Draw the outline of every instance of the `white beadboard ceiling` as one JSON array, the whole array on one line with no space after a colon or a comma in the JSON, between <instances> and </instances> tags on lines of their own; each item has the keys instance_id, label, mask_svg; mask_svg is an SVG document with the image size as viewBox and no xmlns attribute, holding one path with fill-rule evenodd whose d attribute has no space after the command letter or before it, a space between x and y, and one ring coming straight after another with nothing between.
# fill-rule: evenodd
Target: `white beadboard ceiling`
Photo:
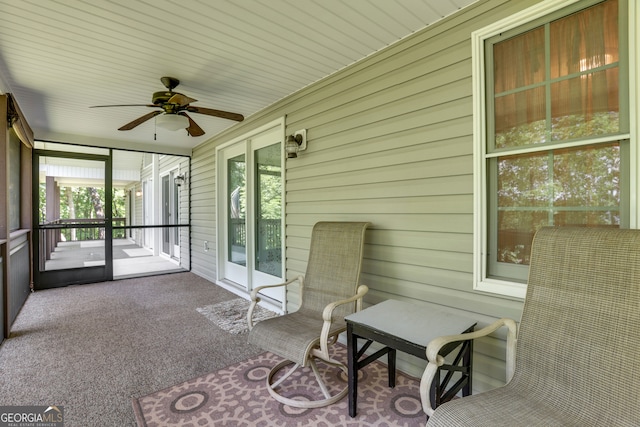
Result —
<instances>
[{"instance_id":1,"label":"white beadboard ceiling","mask_svg":"<svg viewBox=\"0 0 640 427\"><path fill-rule=\"evenodd\" d=\"M477 0L97 0L0 0L0 92L13 93L38 139L137 149L155 148L159 152L184 153L237 122L193 113L189 114L207 133L201 137L189 137L185 131L155 130L154 118L129 131L117 131L119 127L153 110L145 106L102 108L88 108L94 105L129 104L150 104L152 92L165 90L159 77L170 76L180 79L181 84L173 90L199 100L191 105L239 113L247 117L294 92L339 70L467 6Z\"/></svg>"}]
</instances>

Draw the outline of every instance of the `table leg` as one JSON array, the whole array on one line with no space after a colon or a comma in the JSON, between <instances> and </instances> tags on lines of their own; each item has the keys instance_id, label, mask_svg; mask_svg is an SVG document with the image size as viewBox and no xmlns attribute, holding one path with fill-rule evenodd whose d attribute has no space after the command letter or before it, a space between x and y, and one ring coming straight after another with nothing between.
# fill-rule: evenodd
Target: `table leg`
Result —
<instances>
[{"instance_id":1,"label":"table leg","mask_svg":"<svg viewBox=\"0 0 640 427\"><path fill-rule=\"evenodd\" d=\"M396 381L396 349L390 348L388 350L388 383L390 388L394 388Z\"/></svg>"},{"instance_id":2,"label":"table leg","mask_svg":"<svg viewBox=\"0 0 640 427\"><path fill-rule=\"evenodd\" d=\"M357 336L353 334L353 329L351 324L347 323L347 329L348 375L348 390L349 412L350 417L356 417L357 393L357 340Z\"/></svg>"},{"instance_id":3,"label":"table leg","mask_svg":"<svg viewBox=\"0 0 640 427\"><path fill-rule=\"evenodd\" d=\"M473 340L466 341L466 352L463 358L463 364L468 370L468 374L467 381L462 391L462 396L467 396L471 395L472 391L472 370L473 360L472 362L473 354Z\"/></svg>"}]
</instances>

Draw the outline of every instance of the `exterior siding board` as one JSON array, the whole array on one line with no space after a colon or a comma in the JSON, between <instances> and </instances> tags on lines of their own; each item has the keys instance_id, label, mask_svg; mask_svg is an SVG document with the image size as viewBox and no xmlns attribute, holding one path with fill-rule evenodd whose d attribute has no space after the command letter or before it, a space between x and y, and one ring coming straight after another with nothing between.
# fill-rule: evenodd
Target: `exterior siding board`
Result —
<instances>
[{"instance_id":1,"label":"exterior siding board","mask_svg":"<svg viewBox=\"0 0 640 427\"><path fill-rule=\"evenodd\" d=\"M215 144L204 144L195 149L192 156L191 171L192 176L191 185L191 234L192 238L191 271L215 283L217 274L216 263L216 247L215 186ZM209 251L204 250L205 242L208 242Z\"/></svg>"},{"instance_id":2,"label":"exterior siding board","mask_svg":"<svg viewBox=\"0 0 640 427\"><path fill-rule=\"evenodd\" d=\"M371 288L365 304L373 304L389 298L405 300L426 306L443 305L472 313L483 327L499 317L520 318L522 301L473 292L473 153L472 128L471 32L534 4L538 1L487 0L478 3L282 100L194 149L192 164L192 233L193 237L192 271L215 282L215 148L285 114L287 135L298 129L307 129L308 147L298 158L286 160L286 266L288 279L305 272L312 224L320 220L366 220L373 224L367 233L362 282ZM475 347L474 388L477 393L504 383L504 334L500 331L493 336L479 341ZM419 376L425 364L415 358L400 356L399 366ZM299 292L293 290L287 294L288 307L291 311L299 305ZM211 250L204 252L201 245L207 239Z\"/></svg>"},{"instance_id":3,"label":"exterior siding board","mask_svg":"<svg viewBox=\"0 0 640 427\"><path fill-rule=\"evenodd\" d=\"M468 168L472 166L472 155L463 148L462 138L458 140L448 140L433 142L416 143L408 147L395 147L372 153L339 158L333 162L327 161L322 163L310 164L303 168L291 169L291 176L287 175L288 191L305 190L334 186L341 186L345 187L353 185L378 182L382 183L404 181L430 177L437 178L448 177L458 175L468 175ZM398 168L403 168L403 174L397 175ZM366 149L369 144L361 144L361 148ZM472 183L468 190L472 190Z\"/></svg>"}]
</instances>

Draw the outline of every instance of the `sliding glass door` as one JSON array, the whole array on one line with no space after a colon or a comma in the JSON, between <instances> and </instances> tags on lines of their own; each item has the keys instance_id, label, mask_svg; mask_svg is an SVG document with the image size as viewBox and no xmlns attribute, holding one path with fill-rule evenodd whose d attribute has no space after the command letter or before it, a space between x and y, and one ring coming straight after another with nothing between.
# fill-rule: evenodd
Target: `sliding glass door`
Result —
<instances>
[{"instance_id":1,"label":"sliding glass door","mask_svg":"<svg viewBox=\"0 0 640 427\"><path fill-rule=\"evenodd\" d=\"M282 200L283 178L282 131L280 126L274 126L218 150L218 216L220 220L218 230L220 236L218 250L219 280L237 287L248 292L257 286L281 282L284 276L283 255L283 205ZM276 301L283 301L283 290L277 288L265 291L264 295Z\"/></svg>"}]
</instances>

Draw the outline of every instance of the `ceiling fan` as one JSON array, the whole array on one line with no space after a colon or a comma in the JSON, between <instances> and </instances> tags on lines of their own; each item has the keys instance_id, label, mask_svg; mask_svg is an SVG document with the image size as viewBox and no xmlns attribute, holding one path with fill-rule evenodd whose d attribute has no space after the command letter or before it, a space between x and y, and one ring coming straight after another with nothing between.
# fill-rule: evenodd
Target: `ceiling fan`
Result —
<instances>
[{"instance_id":1,"label":"ceiling fan","mask_svg":"<svg viewBox=\"0 0 640 427\"><path fill-rule=\"evenodd\" d=\"M205 134L204 130L199 126L195 122L187 113L195 113L224 118L229 120L244 121L244 116L240 114L202 107L191 106L190 104L198 100L189 97L177 92L173 92L173 89L178 86L180 82L177 78L169 77L162 77L160 80L169 91L160 91L153 94L151 104L100 105L89 108L136 106L143 106L160 109L146 114L122 126L118 130L123 131L132 129L152 118L162 114L158 119L164 118L178 122L178 128L170 127L172 125L167 122L167 128L174 130L184 127L190 136L201 136ZM188 120L182 122L175 119L181 116Z\"/></svg>"}]
</instances>

